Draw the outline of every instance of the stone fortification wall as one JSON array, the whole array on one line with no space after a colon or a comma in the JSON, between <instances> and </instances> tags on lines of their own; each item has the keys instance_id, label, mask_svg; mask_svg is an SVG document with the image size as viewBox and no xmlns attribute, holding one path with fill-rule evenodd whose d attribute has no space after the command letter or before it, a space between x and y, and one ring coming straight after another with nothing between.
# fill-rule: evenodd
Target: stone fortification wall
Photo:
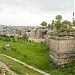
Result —
<instances>
[{"instance_id":1,"label":"stone fortification wall","mask_svg":"<svg viewBox=\"0 0 75 75\"><path fill-rule=\"evenodd\" d=\"M31 32L30 38L39 39L44 39L44 35L45 35L47 31L47 27L43 26L37 26L39 27L35 27Z\"/></svg>"},{"instance_id":2,"label":"stone fortification wall","mask_svg":"<svg viewBox=\"0 0 75 75\"><path fill-rule=\"evenodd\" d=\"M75 41L72 37L71 39L67 38L63 39L59 39L55 38L54 40L54 38L50 38L50 39L49 43L50 41L49 45L50 49L50 53L51 61L58 66L68 63L73 59L71 58L73 54L73 53L75 50L74 46L75 48Z\"/></svg>"},{"instance_id":3,"label":"stone fortification wall","mask_svg":"<svg viewBox=\"0 0 75 75\"><path fill-rule=\"evenodd\" d=\"M51 34L47 35L45 38L45 42L46 44L50 49L50 55L51 61L54 66L58 67L64 64L68 63L73 60L75 60L75 41L74 36L60 36L62 37L55 35L49 35Z\"/></svg>"},{"instance_id":4,"label":"stone fortification wall","mask_svg":"<svg viewBox=\"0 0 75 75\"><path fill-rule=\"evenodd\" d=\"M39 27L35 27L30 33L30 36L28 40L30 40L36 42L44 42L44 36L45 36L47 31L47 27L43 26L37 26Z\"/></svg>"}]
</instances>

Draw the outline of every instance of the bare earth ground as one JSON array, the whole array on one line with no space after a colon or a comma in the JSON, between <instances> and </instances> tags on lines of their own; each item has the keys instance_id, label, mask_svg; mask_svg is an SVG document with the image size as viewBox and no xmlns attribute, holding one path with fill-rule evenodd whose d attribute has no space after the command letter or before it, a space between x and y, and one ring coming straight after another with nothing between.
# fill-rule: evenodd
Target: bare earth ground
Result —
<instances>
[{"instance_id":1,"label":"bare earth ground","mask_svg":"<svg viewBox=\"0 0 75 75\"><path fill-rule=\"evenodd\" d=\"M6 70L12 75L18 75L16 73L9 69L9 67L1 61L0 62L0 67L5 68L5 70Z\"/></svg>"}]
</instances>

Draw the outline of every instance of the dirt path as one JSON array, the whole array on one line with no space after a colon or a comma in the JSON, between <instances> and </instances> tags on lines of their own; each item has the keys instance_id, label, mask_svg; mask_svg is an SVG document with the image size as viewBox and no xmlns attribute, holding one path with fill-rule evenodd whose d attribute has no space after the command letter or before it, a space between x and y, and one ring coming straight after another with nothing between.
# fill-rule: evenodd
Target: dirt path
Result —
<instances>
[{"instance_id":1,"label":"dirt path","mask_svg":"<svg viewBox=\"0 0 75 75\"><path fill-rule=\"evenodd\" d=\"M5 70L6 70L12 75L18 75L15 73L11 70L10 70L8 66L1 61L0 62L0 67L5 68Z\"/></svg>"}]
</instances>

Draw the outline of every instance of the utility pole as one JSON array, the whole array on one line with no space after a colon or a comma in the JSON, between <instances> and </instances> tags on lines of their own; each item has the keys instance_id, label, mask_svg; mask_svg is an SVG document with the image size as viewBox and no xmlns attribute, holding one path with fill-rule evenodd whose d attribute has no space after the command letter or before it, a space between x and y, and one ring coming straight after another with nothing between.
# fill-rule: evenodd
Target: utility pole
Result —
<instances>
[{"instance_id":1,"label":"utility pole","mask_svg":"<svg viewBox=\"0 0 75 75\"><path fill-rule=\"evenodd\" d=\"M73 13L73 26L74 24L74 11Z\"/></svg>"},{"instance_id":2,"label":"utility pole","mask_svg":"<svg viewBox=\"0 0 75 75\"><path fill-rule=\"evenodd\" d=\"M73 21L74 19L74 11L73 13Z\"/></svg>"}]
</instances>

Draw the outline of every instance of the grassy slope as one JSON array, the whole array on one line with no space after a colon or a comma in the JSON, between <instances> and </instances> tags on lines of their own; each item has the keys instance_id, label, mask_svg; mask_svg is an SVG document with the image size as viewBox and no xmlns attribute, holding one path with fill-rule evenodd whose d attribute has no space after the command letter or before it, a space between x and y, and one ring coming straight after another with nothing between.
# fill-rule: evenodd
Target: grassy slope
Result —
<instances>
[{"instance_id":1,"label":"grassy slope","mask_svg":"<svg viewBox=\"0 0 75 75\"><path fill-rule=\"evenodd\" d=\"M36 67L44 71L51 73L53 75L73 75L73 74L68 72L68 68L67 67L66 71L63 72L63 68L57 69L59 70L56 69L52 66L51 66L50 62L49 51L43 43L39 43L41 44L26 41L12 42L8 42L0 41L0 53L2 53L13 57L27 63L28 64ZM9 51L3 50L3 48L6 44L10 44L14 49L15 50L11 50ZM75 68L75 63L74 66Z\"/></svg>"},{"instance_id":2,"label":"grassy slope","mask_svg":"<svg viewBox=\"0 0 75 75\"><path fill-rule=\"evenodd\" d=\"M28 73L28 75L30 75L43 75L39 73L25 66L24 66L21 64L15 61L13 61L13 60L8 58L4 56L1 56L0 59L2 61L9 66L9 68L15 72L16 73L20 75L27 75L26 73Z\"/></svg>"}]
</instances>

